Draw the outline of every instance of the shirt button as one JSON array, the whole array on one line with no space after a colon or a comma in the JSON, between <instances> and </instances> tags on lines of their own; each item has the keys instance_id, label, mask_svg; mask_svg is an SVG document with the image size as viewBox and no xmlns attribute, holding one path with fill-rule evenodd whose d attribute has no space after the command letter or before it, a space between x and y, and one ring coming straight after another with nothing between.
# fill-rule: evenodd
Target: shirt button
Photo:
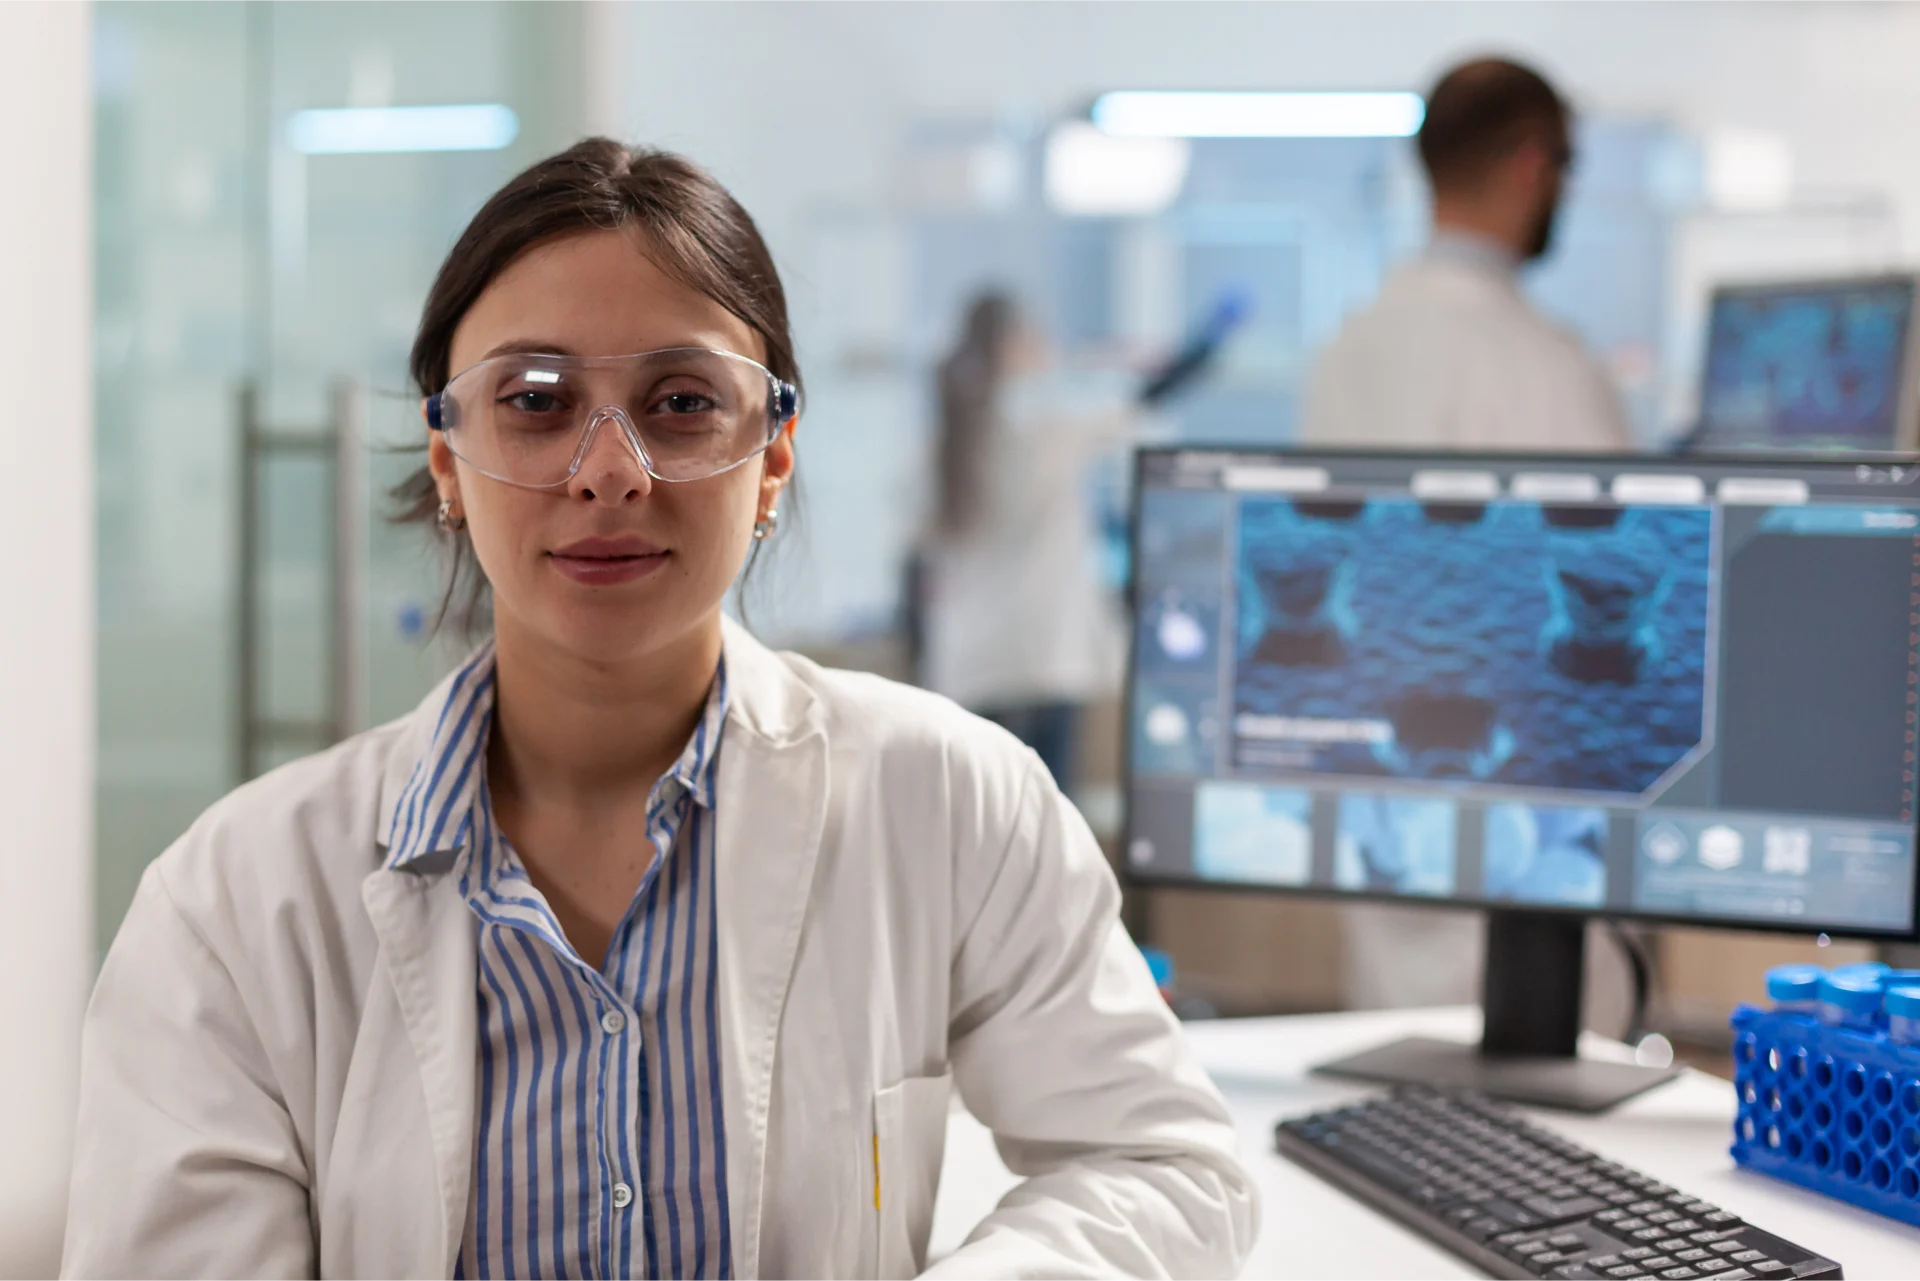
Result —
<instances>
[{"instance_id":1,"label":"shirt button","mask_svg":"<svg viewBox=\"0 0 1920 1281\"><path fill-rule=\"evenodd\" d=\"M601 1026L608 1035L617 1035L623 1030L626 1021L623 1013L616 1009L609 1009L602 1015Z\"/></svg>"},{"instance_id":2,"label":"shirt button","mask_svg":"<svg viewBox=\"0 0 1920 1281\"><path fill-rule=\"evenodd\" d=\"M617 1208L623 1209L630 1205L633 1199L633 1193L631 1188L626 1182L618 1182L613 1185L612 1192L612 1203Z\"/></svg>"}]
</instances>

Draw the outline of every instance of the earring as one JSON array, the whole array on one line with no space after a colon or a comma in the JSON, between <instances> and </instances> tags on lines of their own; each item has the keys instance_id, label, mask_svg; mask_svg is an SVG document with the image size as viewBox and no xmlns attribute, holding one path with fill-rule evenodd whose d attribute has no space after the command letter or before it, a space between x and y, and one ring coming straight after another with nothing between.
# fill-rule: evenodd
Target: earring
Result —
<instances>
[{"instance_id":1,"label":"earring","mask_svg":"<svg viewBox=\"0 0 1920 1281\"><path fill-rule=\"evenodd\" d=\"M770 508L762 519L756 523L753 529L753 536L755 540L764 542L772 537L777 530L778 520L778 510Z\"/></svg>"},{"instance_id":2,"label":"earring","mask_svg":"<svg viewBox=\"0 0 1920 1281\"><path fill-rule=\"evenodd\" d=\"M449 533L454 533L464 528L466 523L464 517L453 514L453 499L444 497L437 508L437 523L442 530Z\"/></svg>"}]
</instances>

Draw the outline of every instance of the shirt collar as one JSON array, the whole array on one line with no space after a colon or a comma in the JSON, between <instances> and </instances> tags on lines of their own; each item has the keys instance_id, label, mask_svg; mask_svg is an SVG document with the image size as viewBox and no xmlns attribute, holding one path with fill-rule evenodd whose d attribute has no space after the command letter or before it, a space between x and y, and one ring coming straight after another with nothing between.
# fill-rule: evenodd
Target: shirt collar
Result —
<instances>
[{"instance_id":1,"label":"shirt collar","mask_svg":"<svg viewBox=\"0 0 1920 1281\"><path fill-rule=\"evenodd\" d=\"M1454 228L1436 227L1423 255L1429 261L1450 263L1505 277L1513 276L1519 270L1520 260L1508 246L1486 235Z\"/></svg>"},{"instance_id":2,"label":"shirt collar","mask_svg":"<svg viewBox=\"0 0 1920 1281\"><path fill-rule=\"evenodd\" d=\"M490 638L463 663L446 685L438 710L432 710L434 729L399 794L386 832L387 868L403 867L428 855L468 846L474 833L476 800L483 795L484 758L495 704L495 648ZM703 713L687 745L667 776L677 782L703 809L714 807L718 753L727 711L728 685L724 655L710 687Z\"/></svg>"}]
</instances>

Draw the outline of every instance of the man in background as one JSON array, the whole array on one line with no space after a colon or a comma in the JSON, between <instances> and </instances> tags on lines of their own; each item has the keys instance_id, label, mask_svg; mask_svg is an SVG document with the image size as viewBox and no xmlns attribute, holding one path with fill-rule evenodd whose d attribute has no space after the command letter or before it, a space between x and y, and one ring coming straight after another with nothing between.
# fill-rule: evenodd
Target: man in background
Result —
<instances>
[{"instance_id":1,"label":"man in background","mask_svg":"<svg viewBox=\"0 0 1920 1281\"><path fill-rule=\"evenodd\" d=\"M1320 358L1310 379L1300 434L1303 443L1323 447L1382 447L1414 450L1625 451L1633 442L1615 389L1604 369L1574 335L1540 314L1519 290L1518 271L1548 251L1572 156L1570 110L1540 74L1510 61L1484 58L1453 68L1433 88L1416 142L1432 191L1433 232L1423 254L1391 275L1373 305L1352 317ZM1363 905L1345 912L1345 992L1348 1005L1363 1008L1474 1001L1483 940L1479 917L1437 910Z\"/></svg>"},{"instance_id":2,"label":"man in background","mask_svg":"<svg viewBox=\"0 0 1920 1281\"><path fill-rule=\"evenodd\" d=\"M1432 191L1433 234L1423 254L1391 275L1373 305L1351 318L1320 358L1309 383L1301 429L1302 443L1324 446L1601 451L1626 450L1632 440L1615 390L1606 372L1574 335L1541 315L1519 290L1518 270L1547 253L1572 156L1570 110L1552 86L1534 71L1512 62L1485 58L1451 69L1432 90L1416 142Z\"/></svg>"}]
</instances>

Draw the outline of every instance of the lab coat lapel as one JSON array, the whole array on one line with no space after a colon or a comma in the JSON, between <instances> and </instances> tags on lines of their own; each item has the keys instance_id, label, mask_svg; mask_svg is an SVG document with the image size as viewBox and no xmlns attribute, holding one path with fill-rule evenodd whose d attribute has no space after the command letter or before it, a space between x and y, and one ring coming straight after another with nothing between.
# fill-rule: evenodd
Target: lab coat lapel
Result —
<instances>
[{"instance_id":1,"label":"lab coat lapel","mask_svg":"<svg viewBox=\"0 0 1920 1281\"><path fill-rule=\"evenodd\" d=\"M731 624L725 642L731 708L719 764L715 838L723 1104L726 1123L734 1275L743 1278L759 1277L772 1078L779 1054L778 1037L805 918L825 820L828 783L828 749L814 696L782 660Z\"/></svg>"},{"instance_id":2,"label":"lab coat lapel","mask_svg":"<svg viewBox=\"0 0 1920 1281\"><path fill-rule=\"evenodd\" d=\"M435 1275L451 1275L465 1230L473 1158L477 1024L476 1002L477 964L473 920L453 878L443 865L452 855L439 855L402 869L383 869L370 875L362 885L362 899L381 944L381 954L421 1075L441 1213L440 1258L420 1261ZM389 1204L397 1210L416 1201L419 1188L391 1189Z\"/></svg>"}]
</instances>

